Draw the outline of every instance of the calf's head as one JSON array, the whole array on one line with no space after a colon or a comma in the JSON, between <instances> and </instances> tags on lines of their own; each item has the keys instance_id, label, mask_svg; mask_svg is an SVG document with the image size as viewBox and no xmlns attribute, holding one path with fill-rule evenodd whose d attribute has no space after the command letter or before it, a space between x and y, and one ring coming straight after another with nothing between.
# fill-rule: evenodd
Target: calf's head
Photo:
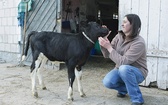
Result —
<instances>
[{"instance_id":1,"label":"calf's head","mask_svg":"<svg viewBox=\"0 0 168 105\"><path fill-rule=\"evenodd\" d=\"M82 26L81 31L82 31L86 33L87 36L88 34L88 38L89 37L93 40L97 40L97 38L101 36L102 37L106 36L108 34L109 30L108 28L104 27L103 27L99 24L95 22L91 22L87 23L82 23L81 28Z\"/></svg>"}]
</instances>

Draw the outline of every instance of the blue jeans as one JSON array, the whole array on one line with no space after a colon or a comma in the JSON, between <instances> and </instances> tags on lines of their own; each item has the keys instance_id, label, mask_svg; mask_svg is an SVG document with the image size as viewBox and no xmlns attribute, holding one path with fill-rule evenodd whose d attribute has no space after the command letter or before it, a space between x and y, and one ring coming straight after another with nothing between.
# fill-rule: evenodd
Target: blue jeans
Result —
<instances>
[{"instance_id":1,"label":"blue jeans","mask_svg":"<svg viewBox=\"0 0 168 105\"><path fill-rule=\"evenodd\" d=\"M144 102L144 100L138 84L142 82L144 79L144 77L141 71L137 68L133 66L127 65L122 65L118 68L120 69L115 69L111 70L104 78L103 81L104 86L108 88L117 90L119 92L117 93L123 94L127 94L127 92L130 97L131 102L145 103Z\"/></svg>"}]
</instances>

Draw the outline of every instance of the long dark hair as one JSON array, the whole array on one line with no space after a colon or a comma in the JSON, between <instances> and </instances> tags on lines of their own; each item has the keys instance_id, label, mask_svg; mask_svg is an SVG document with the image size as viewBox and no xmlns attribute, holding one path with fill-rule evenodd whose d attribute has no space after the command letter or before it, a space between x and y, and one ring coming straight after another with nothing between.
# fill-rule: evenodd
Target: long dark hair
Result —
<instances>
[{"instance_id":1,"label":"long dark hair","mask_svg":"<svg viewBox=\"0 0 168 105\"><path fill-rule=\"evenodd\" d=\"M132 38L137 37L135 36L139 35L141 28L141 21L138 15L134 14L128 14L124 16L127 17L128 20L132 26L132 31L129 37ZM121 30L118 32L124 34L122 30Z\"/></svg>"}]
</instances>

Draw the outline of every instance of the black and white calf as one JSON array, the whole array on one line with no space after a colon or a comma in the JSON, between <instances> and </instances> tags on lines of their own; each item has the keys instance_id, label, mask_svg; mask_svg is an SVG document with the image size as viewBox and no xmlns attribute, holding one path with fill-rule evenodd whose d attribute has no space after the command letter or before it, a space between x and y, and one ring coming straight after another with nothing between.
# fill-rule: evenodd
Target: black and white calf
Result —
<instances>
[{"instance_id":1,"label":"black and white calf","mask_svg":"<svg viewBox=\"0 0 168 105\"><path fill-rule=\"evenodd\" d=\"M78 90L80 94L81 97L85 96L82 86L81 82L81 78L82 72L81 68L86 62L86 61L90 54L91 49L93 48L95 43L98 39L98 37L107 35L109 31L107 28L103 27L95 22L89 22L89 23L85 25L81 28L81 32L77 34L63 33L49 32L43 31L45 32L36 32L34 31L29 34L27 38L26 49L23 58L27 55L28 49L30 43L30 48L31 46L33 60L31 66L31 71L32 89L33 95L38 98L38 95L36 87L36 74L42 87L42 89L46 89L42 77L40 73L40 69L45 65L47 60L54 61L64 61L67 67L68 71L68 78L69 82L68 97L69 100L73 100L73 83L76 75L76 77L78 85Z\"/></svg>"}]
</instances>

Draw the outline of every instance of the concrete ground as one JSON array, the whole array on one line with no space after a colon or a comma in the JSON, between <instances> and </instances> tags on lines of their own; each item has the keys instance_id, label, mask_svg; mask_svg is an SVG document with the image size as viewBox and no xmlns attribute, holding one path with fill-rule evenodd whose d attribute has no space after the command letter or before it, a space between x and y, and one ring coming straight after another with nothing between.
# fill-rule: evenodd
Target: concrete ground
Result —
<instances>
[{"instance_id":1,"label":"concrete ground","mask_svg":"<svg viewBox=\"0 0 168 105\"><path fill-rule=\"evenodd\" d=\"M67 101L68 80L66 68L64 64L61 64L61 70L57 70L51 69L42 71L45 82L47 89L48 90L41 90L37 84L38 90L39 98L34 98L32 95L31 90L31 86L30 73L29 66L22 67L16 66L16 63L6 62L0 62L0 105L131 105L131 103L128 96L125 98L117 98L116 96L117 92L115 90L111 90L106 88L102 85L102 80L105 74L111 69L112 69L113 65L109 60L100 60L96 61L92 58L89 59L89 60L83 68L83 76L82 80L84 91L86 95L87 96L83 98L79 96L79 94L77 90L77 84L75 80L74 84L74 88L73 92L74 96L74 101L72 102ZM144 97L145 103L144 105L168 105L168 91L162 90L155 88L140 87Z\"/></svg>"}]
</instances>

